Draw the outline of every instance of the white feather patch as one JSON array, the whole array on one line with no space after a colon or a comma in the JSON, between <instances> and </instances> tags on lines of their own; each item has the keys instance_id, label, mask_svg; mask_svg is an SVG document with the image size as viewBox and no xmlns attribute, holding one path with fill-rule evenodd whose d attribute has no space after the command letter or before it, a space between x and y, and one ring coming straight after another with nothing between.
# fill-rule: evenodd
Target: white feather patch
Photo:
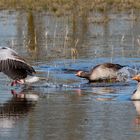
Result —
<instances>
[{"instance_id":1,"label":"white feather patch","mask_svg":"<svg viewBox=\"0 0 140 140\"><path fill-rule=\"evenodd\" d=\"M25 83L34 83L40 80L40 78L36 76L29 76L25 79Z\"/></svg>"}]
</instances>

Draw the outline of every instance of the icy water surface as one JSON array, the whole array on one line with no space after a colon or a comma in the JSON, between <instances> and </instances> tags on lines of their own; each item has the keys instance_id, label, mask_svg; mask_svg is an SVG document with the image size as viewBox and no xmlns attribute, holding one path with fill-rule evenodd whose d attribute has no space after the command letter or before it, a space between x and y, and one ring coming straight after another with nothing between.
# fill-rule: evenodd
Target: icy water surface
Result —
<instances>
[{"instance_id":1,"label":"icy water surface","mask_svg":"<svg viewBox=\"0 0 140 140\"><path fill-rule=\"evenodd\" d=\"M91 13L87 16L76 17L77 15L62 17L56 17L44 12L38 13L34 12L12 11L0 11L0 46L9 46L14 49L34 67L37 72L37 76L41 77L40 81L31 85L15 87L10 87L10 80L2 74L0 74L0 139L29 140L85 140L89 140L93 139L98 140L114 140L118 139L129 140L139 139L140 135L140 109L139 111L140 101L134 102L130 101L131 95L136 88L137 83L129 78L129 81L125 83L124 82L109 84L89 84L87 80L76 77L75 74L77 70L88 70L99 63L110 62L122 64L139 71L140 65L140 31L139 12L129 11L131 12L114 13L108 14ZM93 21L94 17L105 18L108 15L109 19L106 23Z\"/></svg>"}]
</instances>

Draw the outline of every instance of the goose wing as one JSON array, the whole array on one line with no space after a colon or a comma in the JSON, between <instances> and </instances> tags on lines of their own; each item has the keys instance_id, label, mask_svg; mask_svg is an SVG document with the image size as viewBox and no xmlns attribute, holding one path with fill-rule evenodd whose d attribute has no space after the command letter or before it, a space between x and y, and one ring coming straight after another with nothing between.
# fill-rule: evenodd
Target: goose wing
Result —
<instances>
[{"instance_id":1,"label":"goose wing","mask_svg":"<svg viewBox=\"0 0 140 140\"><path fill-rule=\"evenodd\" d=\"M104 63L102 64L97 65L89 72L92 72L97 69L99 68L104 69L106 68L111 69L115 71L116 71L124 67L124 66L118 64L108 63Z\"/></svg>"},{"instance_id":2,"label":"goose wing","mask_svg":"<svg viewBox=\"0 0 140 140\"><path fill-rule=\"evenodd\" d=\"M107 63L106 64L105 62L104 67L113 69L114 70L118 70L124 67L125 66L123 66L119 64Z\"/></svg>"},{"instance_id":3,"label":"goose wing","mask_svg":"<svg viewBox=\"0 0 140 140\"><path fill-rule=\"evenodd\" d=\"M25 60L20 57L15 51L7 47L1 47L0 50L0 72L6 73L5 74L8 76L13 79L17 79L19 78L20 80L21 76L23 78L24 76L24 78L28 75L33 75L31 74L35 72L35 71L29 64L25 62Z\"/></svg>"}]
</instances>

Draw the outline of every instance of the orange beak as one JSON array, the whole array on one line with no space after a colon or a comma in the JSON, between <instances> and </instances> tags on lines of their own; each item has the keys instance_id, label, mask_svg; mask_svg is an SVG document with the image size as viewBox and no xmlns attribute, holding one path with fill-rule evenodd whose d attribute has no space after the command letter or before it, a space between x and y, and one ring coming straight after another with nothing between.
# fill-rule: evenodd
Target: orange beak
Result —
<instances>
[{"instance_id":1,"label":"orange beak","mask_svg":"<svg viewBox=\"0 0 140 140\"><path fill-rule=\"evenodd\" d=\"M133 80L140 81L140 75L135 75L137 76L132 77Z\"/></svg>"},{"instance_id":2,"label":"orange beak","mask_svg":"<svg viewBox=\"0 0 140 140\"><path fill-rule=\"evenodd\" d=\"M80 76L82 72L83 71L79 71L74 75L79 76Z\"/></svg>"}]
</instances>

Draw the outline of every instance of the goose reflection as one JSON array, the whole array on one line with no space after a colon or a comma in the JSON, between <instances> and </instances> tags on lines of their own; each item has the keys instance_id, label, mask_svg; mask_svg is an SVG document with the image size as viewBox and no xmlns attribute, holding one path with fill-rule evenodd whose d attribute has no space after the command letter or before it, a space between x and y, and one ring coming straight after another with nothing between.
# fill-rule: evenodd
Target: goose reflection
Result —
<instances>
[{"instance_id":1,"label":"goose reflection","mask_svg":"<svg viewBox=\"0 0 140 140\"><path fill-rule=\"evenodd\" d=\"M28 115L34 108L36 104L39 97L38 95L31 91L24 90L18 93L16 91L12 90L11 89L12 96L13 94L12 98L3 104L0 105L0 131L3 130L1 131L6 132L8 131L4 131L8 129L14 128L16 123L17 123L19 119L24 117Z\"/></svg>"},{"instance_id":2,"label":"goose reflection","mask_svg":"<svg viewBox=\"0 0 140 140\"><path fill-rule=\"evenodd\" d=\"M140 101L133 101L133 103L135 107L137 114L135 119L134 122L135 125L140 125Z\"/></svg>"},{"instance_id":3,"label":"goose reflection","mask_svg":"<svg viewBox=\"0 0 140 140\"><path fill-rule=\"evenodd\" d=\"M109 99L112 98L110 99L114 98L115 93L119 92L118 91L116 88L112 87L104 87L96 86L98 87L94 86L96 87L90 86L89 87L83 88L78 88L74 91L78 94L76 95L80 95L78 96L86 95L88 93L95 95L96 97L99 96L103 96L101 97L100 98L104 97L103 98L105 99L107 96L107 99L109 95Z\"/></svg>"},{"instance_id":4,"label":"goose reflection","mask_svg":"<svg viewBox=\"0 0 140 140\"><path fill-rule=\"evenodd\" d=\"M14 99L21 101L27 101L25 102L31 101L32 103L36 101L38 101L39 96L36 94L29 92L31 93L25 93L27 92L24 93L23 91L19 93L18 94L15 90L11 90L11 92L13 96Z\"/></svg>"}]
</instances>

